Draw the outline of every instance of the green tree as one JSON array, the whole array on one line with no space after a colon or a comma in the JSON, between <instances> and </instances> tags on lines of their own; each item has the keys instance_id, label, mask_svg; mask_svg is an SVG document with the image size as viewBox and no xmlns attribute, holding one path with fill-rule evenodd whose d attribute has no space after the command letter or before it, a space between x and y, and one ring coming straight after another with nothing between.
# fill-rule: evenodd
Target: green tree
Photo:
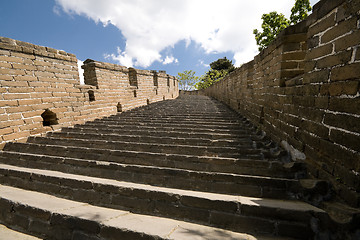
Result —
<instances>
[{"instance_id":1,"label":"green tree","mask_svg":"<svg viewBox=\"0 0 360 240\"><path fill-rule=\"evenodd\" d=\"M225 57L223 58L221 58L211 63L210 64L211 69L216 70L228 70L229 73L235 69L233 64L231 60L229 60Z\"/></svg>"},{"instance_id":2,"label":"green tree","mask_svg":"<svg viewBox=\"0 0 360 240\"><path fill-rule=\"evenodd\" d=\"M216 82L220 80L235 69L235 68L231 60L229 60L225 57L217 60L211 63L210 64L210 70L208 70L205 74L200 77L200 81L194 86L198 89L204 89L209 87L215 83Z\"/></svg>"},{"instance_id":3,"label":"green tree","mask_svg":"<svg viewBox=\"0 0 360 240\"><path fill-rule=\"evenodd\" d=\"M210 69L205 74L200 77L200 81L197 83L195 87L198 89L205 89L211 86L216 82L220 80L228 74L228 71L224 69L220 70Z\"/></svg>"},{"instance_id":4,"label":"green tree","mask_svg":"<svg viewBox=\"0 0 360 240\"><path fill-rule=\"evenodd\" d=\"M267 14L263 14L261 19L263 20L262 27L263 31L261 33L259 30L255 29L253 30L253 34L255 34L255 39L260 51L267 47L276 37L282 30L289 26L290 22L283 14L279 14L275 11L274 11Z\"/></svg>"},{"instance_id":5,"label":"green tree","mask_svg":"<svg viewBox=\"0 0 360 240\"><path fill-rule=\"evenodd\" d=\"M252 30L254 35L255 35L255 39L260 51L267 47L276 37L282 30L286 28L291 24L295 24L305 19L308 15L308 11L311 11L311 8L309 0L295 0L295 3L291 10L291 15L289 21L283 14L279 14L275 11L271 12L267 14L263 14L262 17L263 22L261 26L263 31L262 32L257 29Z\"/></svg>"},{"instance_id":6,"label":"green tree","mask_svg":"<svg viewBox=\"0 0 360 240\"><path fill-rule=\"evenodd\" d=\"M195 76L195 71L190 70L186 70L183 72L178 74L177 78L179 82L179 89L187 91L194 90L196 84L199 80L199 76Z\"/></svg>"},{"instance_id":7,"label":"green tree","mask_svg":"<svg viewBox=\"0 0 360 240\"><path fill-rule=\"evenodd\" d=\"M296 0L295 5L293 6L291 10L291 14L290 18L291 24L295 24L302 21L303 20L308 16L308 12L312 10L309 0Z\"/></svg>"}]
</instances>

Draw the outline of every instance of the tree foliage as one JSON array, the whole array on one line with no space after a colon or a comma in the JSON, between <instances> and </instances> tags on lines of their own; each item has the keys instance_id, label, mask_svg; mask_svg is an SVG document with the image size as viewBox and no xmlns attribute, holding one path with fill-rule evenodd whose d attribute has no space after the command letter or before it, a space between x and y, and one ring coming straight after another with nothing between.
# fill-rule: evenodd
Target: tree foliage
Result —
<instances>
[{"instance_id":1,"label":"tree foliage","mask_svg":"<svg viewBox=\"0 0 360 240\"><path fill-rule=\"evenodd\" d=\"M309 0L296 0L295 5L293 6L291 10L291 14L290 18L291 24L295 24L302 21L303 20L308 16L308 12L312 10Z\"/></svg>"},{"instance_id":2,"label":"tree foliage","mask_svg":"<svg viewBox=\"0 0 360 240\"><path fill-rule=\"evenodd\" d=\"M230 72L234 70L234 66L231 60L229 60L225 57L223 58L221 58L211 63L210 64L211 69L216 70L228 70Z\"/></svg>"},{"instance_id":3,"label":"tree foliage","mask_svg":"<svg viewBox=\"0 0 360 240\"><path fill-rule=\"evenodd\" d=\"M211 69L206 72L205 74L200 77L200 81L196 84L196 88L199 89L204 89L209 87L215 83L216 82L220 80L235 69L235 68L231 60L229 60L225 57L217 60L211 63L210 64Z\"/></svg>"},{"instance_id":4,"label":"tree foliage","mask_svg":"<svg viewBox=\"0 0 360 240\"><path fill-rule=\"evenodd\" d=\"M205 89L211 86L216 82L220 80L228 74L228 71L224 69L220 70L210 69L205 74L200 77L200 81L196 84L196 88L199 89Z\"/></svg>"},{"instance_id":5,"label":"tree foliage","mask_svg":"<svg viewBox=\"0 0 360 240\"><path fill-rule=\"evenodd\" d=\"M194 90L196 84L199 80L199 76L195 76L195 71L190 70L186 70L183 72L178 74L177 78L179 82L179 89L187 91Z\"/></svg>"},{"instance_id":6,"label":"tree foliage","mask_svg":"<svg viewBox=\"0 0 360 240\"><path fill-rule=\"evenodd\" d=\"M253 30L253 34L255 34L255 39L260 51L267 47L276 37L282 30L289 26L290 22L283 14L279 14L275 11L274 11L267 14L263 14L261 19L263 20L262 27L263 31L261 33L259 30L255 29Z\"/></svg>"},{"instance_id":7,"label":"tree foliage","mask_svg":"<svg viewBox=\"0 0 360 240\"><path fill-rule=\"evenodd\" d=\"M286 28L291 24L295 24L305 19L308 15L308 11L311 11L311 8L309 0L295 0L295 3L291 10L291 15L289 20L282 14L275 11L271 12L267 14L263 14L262 17L263 22L261 26L263 31L262 32L257 29L252 30L254 35L255 35L255 39L260 51L267 47L276 37L282 30Z\"/></svg>"}]
</instances>

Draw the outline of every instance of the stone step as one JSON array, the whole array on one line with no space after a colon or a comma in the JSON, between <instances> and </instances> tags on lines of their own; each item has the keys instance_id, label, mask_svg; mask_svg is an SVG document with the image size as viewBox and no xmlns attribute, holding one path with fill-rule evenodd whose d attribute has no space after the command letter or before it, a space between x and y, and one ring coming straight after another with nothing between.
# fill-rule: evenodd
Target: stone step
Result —
<instances>
[{"instance_id":1,"label":"stone step","mask_svg":"<svg viewBox=\"0 0 360 240\"><path fill-rule=\"evenodd\" d=\"M40 240L42 239L26 234L25 234L19 231L14 230L9 228L4 225L0 224L0 240Z\"/></svg>"},{"instance_id":2,"label":"stone step","mask_svg":"<svg viewBox=\"0 0 360 240\"><path fill-rule=\"evenodd\" d=\"M231 240L235 239L264 240L286 239L281 237L262 236L233 232L217 228L172 219L136 214L127 211L95 206L86 203L73 201L46 194L0 185L0 221L7 225L13 226L29 234L45 239L70 240L68 239L78 240L82 239L93 240L108 240L129 239L133 240L152 239L164 240L167 239L182 240L186 239L209 240ZM239 225L239 231L247 227Z\"/></svg>"},{"instance_id":3,"label":"stone step","mask_svg":"<svg viewBox=\"0 0 360 240\"><path fill-rule=\"evenodd\" d=\"M263 159L264 157L261 149L252 148L239 146L235 147L223 147L199 146L181 145L153 143L123 142L125 141L111 141L91 139L92 140L84 139L54 138L53 137L28 137L28 143L33 143L62 146L73 146L86 147L98 149L120 150L124 150L142 152L162 153L167 154L184 154L204 156L212 156L236 158L245 157Z\"/></svg>"},{"instance_id":4,"label":"stone step","mask_svg":"<svg viewBox=\"0 0 360 240\"><path fill-rule=\"evenodd\" d=\"M149 113L145 113L126 112L117 114L107 117L103 118L106 119L111 119L115 120L123 118L141 118L160 119L167 118L181 120L186 120L188 121L192 119L194 120L211 121L217 121L221 122L226 121L233 121L241 123L247 123L247 122L246 118L236 114L232 114L227 116L222 115L218 115L190 114L181 114L183 113L175 114L171 114L166 112L162 113L163 114L153 111L155 112Z\"/></svg>"},{"instance_id":5,"label":"stone step","mask_svg":"<svg viewBox=\"0 0 360 240\"><path fill-rule=\"evenodd\" d=\"M52 170L67 173L111 179L122 181L126 181L164 187L177 188L187 190L199 190L207 192L220 193L256 197L294 199L296 193L300 191L301 186L298 180L281 178L256 176L257 175L244 175L214 172L196 171L182 169L148 166L124 164L109 162L100 162L87 160L30 154L24 154L12 152L0 152L0 163L23 167Z\"/></svg>"},{"instance_id":6,"label":"stone step","mask_svg":"<svg viewBox=\"0 0 360 240\"><path fill-rule=\"evenodd\" d=\"M75 125L72 129L89 129L94 131L92 132L103 131L111 131L115 132L122 133L126 132L130 134L136 131L135 134L165 136L194 137L210 139L249 139L256 138L259 136L251 131L247 130L239 130L215 129L210 129L198 127L199 128L192 128L188 127L186 128L175 126L164 126L160 125L156 126L152 125L143 125L139 124L135 125L100 125L92 123L87 123L83 125ZM66 128L63 128L63 132Z\"/></svg>"},{"instance_id":7,"label":"stone step","mask_svg":"<svg viewBox=\"0 0 360 240\"><path fill-rule=\"evenodd\" d=\"M109 134L91 131L87 132L80 132L73 129L68 129L67 131L59 132L52 132L47 134L48 137L63 138L88 139L94 139L112 141L119 141L143 143L177 144L181 145L202 146L232 147L242 146L245 147L252 148L255 143L249 139L235 140L230 140L224 139L216 140L200 138L171 137L153 136L152 134L136 135L126 135L121 133L117 134L111 133Z\"/></svg>"},{"instance_id":8,"label":"stone step","mask_svg":"<svg viewBox=\"0 0 360 240\"><path fill-rule=\"evenodd\" d=\"M88 123L99 125L97 124L106 125L125 125L129 124L136 125L140 124L143 125L166 126L172 126L191 127L195 127L201 126L204 128L216 129L239 130L243 129L243 125L238 123L226 122L219 123L215 122L201 121L195 121L189 122L181 121L165 119L154 120L150 119L134 119L132 118L126 119L121 118L116 120L104 119L98 119Z\"/></svg>"},{"instance_id":9,"label":"stone step","mask_svg":"<svg viewBox=\"0 0 360 240\"><path fill-rule=\"evenodd\" d=\"M233 118L229 118L217 117L219 118L212 117L214 118L206 117L208 118L202 117L203 118L198 117L194 117L190 115L186 117L182 115L176 116L165 116L143 115L135 115L131 116L127 115L122 115L120 114L118 115L95 120L95 122L100 121L145 121L158 122L156 121L163 122L168 122L173 123L171 122L179 123L177 122L192 123L197 123L195 122L203 123L207 123L225 125L245 125L247 121L242 121L237 118L231 117Z\"/></svg>"},{"instance_id":10,"label":"stone step","mask_svg":"<svg viewBox=\"0 0 360 240\"><path fill-rule=\"evenodd\" d=\"M84 202L99 206L110 206L117 209L163 217L169 217L181 220L187 220L201 224L224 228L233 231L243 231L238 227L246 222L248 225L246 230L252 232L257 230L263 233L283 236L287 234L293 234L288 237L298 236L301 231L305 240L313 235L310 222L314 219L323 219L327 217L326 213L322 210L305 203L296 201L256 198L192 191L158 187L98 178L63 173L54 171L24 168L7 165L0 165L1 182L29 190L35 190L72 200ZM292 231L287 230L292 227Z\"/></svg>"},{"instance_id":11,"label":"stone step","mask_svg":"<svg viewBox=\"0 0 360 240\"><path fill-rule=\"evenodd\" d=\"M302 169L302 164L288 164L284 169L284 164L278 161L269 161L256 159L242 158L229 158L201 156L194 156L182 154L167 154L144 152L140 152L121 150L112 150L89 148L74 146L58 146L42 144L13 142L15 143L7 143L4 148L5 151L53 156L90 160L120 163L174 168L184 169L197 171L218 172L241 174L251 174L259 176L274 176L290 178L296 177L298 171Z\"/></svg>"}]
</instances>

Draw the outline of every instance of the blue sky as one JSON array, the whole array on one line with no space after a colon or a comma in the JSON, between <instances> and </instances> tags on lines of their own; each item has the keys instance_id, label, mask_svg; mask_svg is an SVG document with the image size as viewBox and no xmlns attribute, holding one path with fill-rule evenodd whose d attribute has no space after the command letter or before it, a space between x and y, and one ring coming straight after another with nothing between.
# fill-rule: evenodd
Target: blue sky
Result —
<instances>
[{"instance_id":1,"label":"blue sky","mask_svg":"<svg viewBox=\"0 0 360 240\"><path fill-rule=\"evenodd\" d=\"M144 69L157 70L166 70L168 74L174 75L185 70L194 70L198 76L204 74L209 68L209 63L225 56L237 66L250 60L257 54L257 49L252 31L255 27L260 29L262 14L272 11L282 12L288 17L295 0L279 0L273 1L263 0L164 0L17 0L0 0L0 36L7 37L35 44L63 50L75 54L79 60L91 59ZM319 0L311 0L311 6Z\"/></svg>"}]
</instances>

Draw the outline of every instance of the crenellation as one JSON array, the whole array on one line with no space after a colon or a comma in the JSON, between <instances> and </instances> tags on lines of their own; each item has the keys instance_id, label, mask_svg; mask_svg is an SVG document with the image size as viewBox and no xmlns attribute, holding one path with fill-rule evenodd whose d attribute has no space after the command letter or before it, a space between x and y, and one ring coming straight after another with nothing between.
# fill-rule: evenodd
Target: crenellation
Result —
<instances>
[{"instance_id":1,"label":"crenellation","mask_svg":"<svg viewBox=\"0 0 360 240\"><path fill-rule=\"evenodd\" d=\"M163 97L155 93L154 88L153 74L151 71L128 68L114 64L95 61L90 59L86 60L83 64L85 85L80 86L76 56L61 50L36 45L7 38L0 37L0 104L1 108L0 115L2 122L0 129L2 133L0 146L4 146L5 142L12 141L24 141L28 136L42 134L48 131L60 129L65 126L69 126L98 118L115 114L119 111L119 104L121 104L121 112L153 102L163 100ZM161 72L159 76L159 84L157 88L166 99L176 98L178 94L178 86L168 88L165 83L167 75ZM57 114L58 121L50 126L43 126L43 120L40 116L46 109ZM129 81L129 72L132 72L135 82L131 85Z\"/></svg>"}]
</instances>

